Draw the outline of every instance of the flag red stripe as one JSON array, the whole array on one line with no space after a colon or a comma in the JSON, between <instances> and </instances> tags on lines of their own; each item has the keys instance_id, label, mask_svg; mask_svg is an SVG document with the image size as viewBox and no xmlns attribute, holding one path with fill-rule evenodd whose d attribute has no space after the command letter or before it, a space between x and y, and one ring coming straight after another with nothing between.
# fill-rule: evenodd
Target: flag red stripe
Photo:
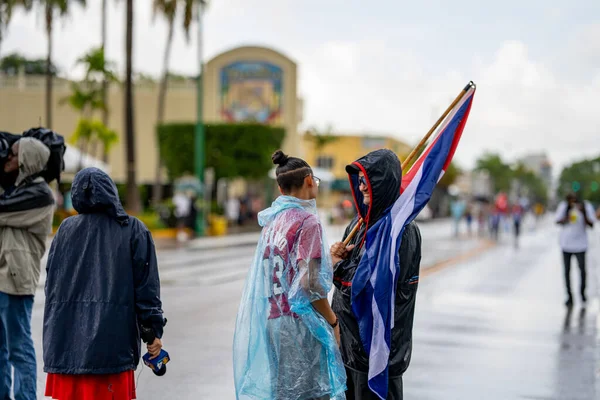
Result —
<instances>
[{"instance_id":1,"label":"flag red stripe","mask_svg":"<svg viewBox=\"0 0 600 400\"><path fill-rule=\"evenodd\" d=\"M401 191L402 191L408 186L415 176L431 150L435 144L448 127L447 125L442 132L436 136L435 140L427 148L421 155L402 180ZM467 102L469 103L461 121L455 132L452 146L449 152L448 157L442 170L445 171L449 165L455 152L468 118L474 95L474 91Z\"/></svg>"},{"instance_id":2,"label":"flag red stripe","mask_svg":"<svg viewBox=\"0 0 600 400\"><path fill-rule=\"evenodd\" d=\"M446 171L450 164L452 160L457 147L462 135L462 133L466 125L469 115L475 93L473 92L470 99L468 100L469 102L468 106L454 136L452 147L449 151L448 157L444 165L443 170Z\"/></svg>"}]
</instances>

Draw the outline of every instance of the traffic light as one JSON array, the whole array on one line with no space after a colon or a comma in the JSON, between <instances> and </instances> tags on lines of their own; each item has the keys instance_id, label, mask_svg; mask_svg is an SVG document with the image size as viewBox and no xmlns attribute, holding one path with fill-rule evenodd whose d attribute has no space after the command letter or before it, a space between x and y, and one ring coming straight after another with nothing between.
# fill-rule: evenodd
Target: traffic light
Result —
<instances>
[{"instance_id":1,"label":"traffic light","mask_svg":"<svg viewBox=\"0 0 600 400\"><path fill-rule=\"evenodd\" d=\"M572 184L572 189L574 192L578 192L581 188L581 184L579 182L575 181Z\"/></svg>"},{"instance_id":2,"label":"traffic light","mask_svg":"<svg viewBox=\"0 0 600 400\"><path fill-rule=\"evenodd\" d=\"M599 186L598 182L594 181L591 184L591 188L592 192L596 192L599 188Z\"/></svg>"}]
</instances>

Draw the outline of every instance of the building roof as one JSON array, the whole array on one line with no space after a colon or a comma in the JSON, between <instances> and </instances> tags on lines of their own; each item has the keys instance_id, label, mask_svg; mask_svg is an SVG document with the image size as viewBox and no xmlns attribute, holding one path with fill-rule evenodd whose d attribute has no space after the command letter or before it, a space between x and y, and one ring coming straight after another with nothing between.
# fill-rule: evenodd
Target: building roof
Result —
<instances>
[{"instance_id":1,"label":"building roof","mask_svg":"<svg viewBox=\"0 0 600 400\"><path fill-rule=\"evenodd\" d=\"M405 140L394 135L389 133L378 133L367 131L363 132L330 132L324 133L329 135L341 137L369 138L378 139L388 139L393 140L402 144L409 146L409 145ZM304 131L300 133L303 136L307 136L312 133L309 131Z\"/></svg>"}]
</instances>

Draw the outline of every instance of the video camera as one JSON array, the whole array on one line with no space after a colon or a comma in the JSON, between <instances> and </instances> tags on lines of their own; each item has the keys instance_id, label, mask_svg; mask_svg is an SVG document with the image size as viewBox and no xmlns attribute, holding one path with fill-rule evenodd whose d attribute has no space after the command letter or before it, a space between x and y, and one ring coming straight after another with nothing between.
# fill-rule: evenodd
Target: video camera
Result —
<instances>
[{"instance_id":1,"label":"video camera","mask_svg":"<svg viewBox=\"0 0 600 400\"><path fill-rule=\"evenodd\" d=\"M39 127L40 128L32 128L26 131L21 135L17 135L0 131L0 186L6 188L9 184L8 178L4 173L4 164L6 163L9 152L14 143L23 137L31 137L39 140L45 144L50 150L50 156L45 169L39 174L49 183L56 179L60 184L60 175L64 170L65 166L63 158L66 150L65 142L62 136L51 130Z\"/></svg>"},{"instance_id":2,"label":"video camera","mask_svg":"<svg viewBox=\"0 0 600 400\"><path fill-rule=\"evenodd\" d=\"M164 350L162 348L159 354L156 358L152 359L150 358L152 357L148 352L142 357L144 364L150 368L156 376L161 376L165 375L166 371L166 365L170 360L170 355ZM153 343L156 337L153 329L142 325L140 327L142 340L147 344Z\"/></svg>"}]
</instances>

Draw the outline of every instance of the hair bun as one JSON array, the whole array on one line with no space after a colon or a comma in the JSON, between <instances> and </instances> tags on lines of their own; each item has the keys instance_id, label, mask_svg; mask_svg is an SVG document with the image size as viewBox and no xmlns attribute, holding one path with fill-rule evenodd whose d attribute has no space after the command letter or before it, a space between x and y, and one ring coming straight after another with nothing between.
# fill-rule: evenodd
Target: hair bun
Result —
<instances>
[{"instance_id":1,"label":"hair bun","mask_svg":"<svg viewBox=\"0 0 600 400\"><path fill-rule=\"evenodd\" d=\"M290 157L285 154L284 154L282 150L277 150L274 154L273 152L272 159L273 163L277 165L282 166L286 165Z\"/></svg>"}]
</instances>

